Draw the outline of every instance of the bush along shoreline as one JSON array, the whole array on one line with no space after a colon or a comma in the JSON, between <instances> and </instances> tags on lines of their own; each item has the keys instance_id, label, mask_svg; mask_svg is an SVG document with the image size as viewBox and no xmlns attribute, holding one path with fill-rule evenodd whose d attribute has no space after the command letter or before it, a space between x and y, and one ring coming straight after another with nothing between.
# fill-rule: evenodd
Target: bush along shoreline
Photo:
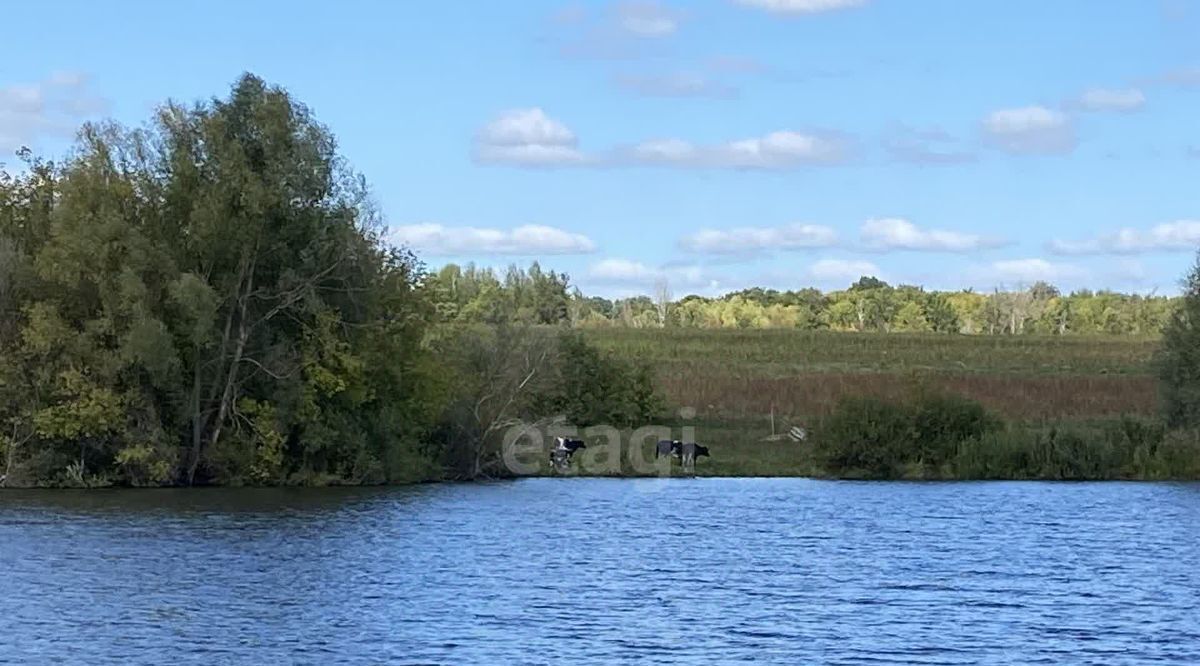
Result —
<instances>
[{"instance_id":1,"label":"bush along shoreline","mask_svg":"<svg viewBox=\"0 0 1200 666\"><path fill-rule=\"evenodd\" d=\"M822 475L836 478L978 480L1200 480L1200 434L1193 430L1168 430L1160 421L1129 417L1094 424L1042 425L1007 424L985 412L977 403L948 396L922 396L904 404L873 399L850 399L841 404L814 441L814 455Z\"/></svg>"}]
</instances>

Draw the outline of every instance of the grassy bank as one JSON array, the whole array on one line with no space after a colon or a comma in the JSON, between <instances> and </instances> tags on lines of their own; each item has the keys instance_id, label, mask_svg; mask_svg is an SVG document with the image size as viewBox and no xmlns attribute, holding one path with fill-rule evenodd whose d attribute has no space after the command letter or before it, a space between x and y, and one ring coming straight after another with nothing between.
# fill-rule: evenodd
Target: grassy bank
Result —
<instances>
[{"instance_id":1,"label":"grassy bank","mask_svg":"<svg viewBox=\"0 0 1200 666\"><path fill-rule=\"evenodd\" d=\"M1159 413L1158 385L1152 366L1158 343L1157 339L1118 337L965 336L930 334L865 334L779 330L600 329L587 332L589 341L622 357L650 363L670 404L693 407L706 422L751 424L753 436L770 432L769 416L774 410L777 428L783 423L810 425L827 415L842 398L866 396L900 400L919 386L976 400L1007 419L1035 424L1096 421L1127 415L1152 416Z\"/></svg>"},{"instance_id":2,"label":"grassy bank","mask_svg":"<svg viewBox=\"0 0 1200 666\"><path fill-rule=\"evenodd\" d=\"M881 467L832 466L827 455L841 443L829 443L819 432L803 443L785 439L754 439L753 422L726 421L688 422L696 427L697 439L710 447L712 456L698 460L693 475L704 477L805 477L859 479L954 480L1200 480L1200 436L1192 432L1163 432L1155 422L1136 419L1118 419L1110 421L1075 424L1067 427L1011 424L977 438L949 443L946 457L926 462L903 450L893 459L883 458ZM655 467L653 442L642 442L636 455L629 451L628 432L624 432L619 468L614 468L612 452L592 438L590 448L579 452L567 472L558 472L548 465L548 448L540 454L530 454L526 459L537 466L534 476L618 476L627 477L688 476L676 460L663 467Z\"/></svg>"},{"instance_id":3,"label":"grassy bank","mask_svg":"<svg viewBox=\"0 0 1200 666\"><path fill-rule=\"evenodd\" d=\"M699 460L697 476L831 476L857 478L1138 479L1200 478L1200 441L1191 435L1167 433L1157 422L1160 404L1153 364L1158 345L1155 339L1056 337L985 337L785 331L609 329L588 331L589 341L624 358L650 363L674 411L666 424L677 434L683 426L695 427L696 439L712 447L712 457ZM929 418L953 424L963 421L952 404L949 415L905 412L901 406L895 414L842 414L840 432L832 433L838 409L859 398L881 407L909 404L914 395L955 396L980 405L990 420L977 431L942 436L937 452L921 451L941 435L922 432L911 420L928 425ZM590 454L580 457L570 474L613 474L612 464ZM627 476L646 473L626 450L620 473ZM803 426L811 436L799 443L781 435L793 426ZM696 409L695 417L679 418L680 406ZM653 460L649 443L642 445L641 460ZM837 457L847 447L859 449L855 455Z\"/></svg>"}]
</instances>

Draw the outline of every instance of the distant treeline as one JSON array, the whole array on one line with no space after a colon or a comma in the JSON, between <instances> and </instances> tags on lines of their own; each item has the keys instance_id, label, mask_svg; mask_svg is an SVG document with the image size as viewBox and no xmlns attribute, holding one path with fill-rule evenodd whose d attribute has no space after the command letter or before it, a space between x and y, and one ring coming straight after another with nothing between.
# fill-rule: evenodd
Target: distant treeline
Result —
<instances>
[{"instance_id":1,"label":"distant treeline","mask_svg":"<svg viewBox=\"0 0 1200 666\"><path fill-rule=\"evenodd\" d=\"M571 285L568 275L542 270L536 262L528 268L512 266L502 273L486 268L448 264L430 276L428 283L440 318L448 321L490 323L503 321L595 327L787 328L814 330L897 332L935 332L998 335L1027 334L1064 335L1158 335L1179 298L1082 290L1063 295L1055 286L1042 282L1016 290L938 292L911 285L894 286L867 275L844 290L825 292L812 288L785 291L757 288L747 289L712 298L690 295L674 301L663 284L656 295L613 300L585 295Z\"/></svg>"}]
</instances>

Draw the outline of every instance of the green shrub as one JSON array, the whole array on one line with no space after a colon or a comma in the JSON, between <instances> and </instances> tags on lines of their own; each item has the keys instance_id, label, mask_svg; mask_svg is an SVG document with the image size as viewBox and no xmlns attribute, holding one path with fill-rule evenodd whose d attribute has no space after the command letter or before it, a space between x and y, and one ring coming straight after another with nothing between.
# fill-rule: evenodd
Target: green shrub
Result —
<instances>
[{"instance_id":1,"label":"green shrub","mask_svg":"<svg viewBox=\"0 0 1200 666\"><path fill-rule=\"evenodd\" d=\"M817 441L818 452L823 463L833 474L847 476L888 477L894 476L899 465L910 459L905 455L906 449L911 450L915 435L912 412L901 405L873 398L862 397L843 399L825 424Z\"/></svg>"},{"instance_id":2,"label":"green shrub","mask_svg":"<svg viewBox=\"0 0 1200 666\"><path fill-rule=\"evenodd\" d=\"M1086 480L1112 478L1117 470L1113 444L1102 437L1083 432L1077 429L1067 429L1051 428L1047 434L1035 437L1029 477L1056 480Z\"/></svg>"},{"instance_id":3,"label":"green shrub","mask_svg":"<svg viewBox=\"0 0 1200 666\"><path fill-rule=\"evenodd\" d=\"M1192 430L1177 430L1166 434L1161 443L1157 448L1148 466L1148 478L1191 480L1200 479L1200 431Z\"/></svg>"},{"instance_id":4,"label":"green shrub","mask_svg":"<svg viewBox=\"0 0 1200 666\"><path fill-rule=\"evenodd\" d=\"M928 465L940 466L951 460L955 456L960 445L965 442L978 441L983 435L1000 429L1002 424L998 418L988 413L981 404L958 396L933 394L923 397L913 405L913 432L918 456L916 462Z\"/></svg>"},{"instance_id":5,"label":"green shrub","mask_svg":"<svg viewBox=\"0 0 1200 666\"><path fill-rule=\"evenodd\" d=\"M925 393L910 402L898 403L872 398L850 398L839 403L818 437L819 454L827 468L836 475L879 477L902 476L920 478L943 476L963 443L976 441L1001 427L1001 422L977 403L960 397Z\"/></svg>"},{"instance_id":6,"label":"green shrub","mask_svg":"<svg viewBox=\"0 0 1200 666\"><path fill-rule=\"evenodd\" d=\"M642 426L653 420L663 409L662 401L656 390L653 375L647 366L617 358L613 353L598 349L577 332L564 332L558 338L553 381L534 401L535 410L543 415L554 414L566 415L568 421L576 425L610 424L620 426Z\"/></svg>"},{"instance_id":7,"label":"green shrub","mask_svg":"<svg viewBox=\"0 0 1200 666\"><path fill-rule=\"evenodd\" d=\"M950 465L952 472L952 478L969 479L1015 479L1028 478L1030 474L1031 456L1033 435L1025 430L1006 429L987 433L978 439L960 444L955 456Z\"/></svg>"}]
</instances>

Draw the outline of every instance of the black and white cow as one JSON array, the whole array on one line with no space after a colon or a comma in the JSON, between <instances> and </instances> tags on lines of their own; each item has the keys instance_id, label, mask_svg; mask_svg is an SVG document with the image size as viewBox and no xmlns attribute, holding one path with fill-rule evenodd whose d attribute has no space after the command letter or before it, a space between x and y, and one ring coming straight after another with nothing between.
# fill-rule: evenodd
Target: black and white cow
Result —
<instances>
[{"instance_id":1,"label":"black and white cow","mask_svg":"<svg viewBox=\"0 0 1200 666\"><path fill-rule=\"evenodd\" d=\"M683 442L679 440L661 440L656 443L655 458L670 456L681 460L685 467L693 467L697 457L711 457L708 448L693 442Z\"/></svg>"},{"instance_id":2,"label":"black and white cow","mask_svg":"<svg viewBox=\"0 0 1200 666\"><path fill-rule=\"evenodd\" d=\"M661 440L657 442L655 452L655 458L670 456L678 459L681 455L682 442L678 440Z\"/></svg>"},{"instance_id":3,"label":"black and white cow","mask_svg":"<svg viewBox=\"0 0 1200 666\"><path fill-rule=\"evenodd\" d=\"M550 453L550 463L557 468L565 468L569 463L576 450L588 448L582 440L563 437L556 437L555 442L555 446Z\"/></svg>"}]
</instances>

